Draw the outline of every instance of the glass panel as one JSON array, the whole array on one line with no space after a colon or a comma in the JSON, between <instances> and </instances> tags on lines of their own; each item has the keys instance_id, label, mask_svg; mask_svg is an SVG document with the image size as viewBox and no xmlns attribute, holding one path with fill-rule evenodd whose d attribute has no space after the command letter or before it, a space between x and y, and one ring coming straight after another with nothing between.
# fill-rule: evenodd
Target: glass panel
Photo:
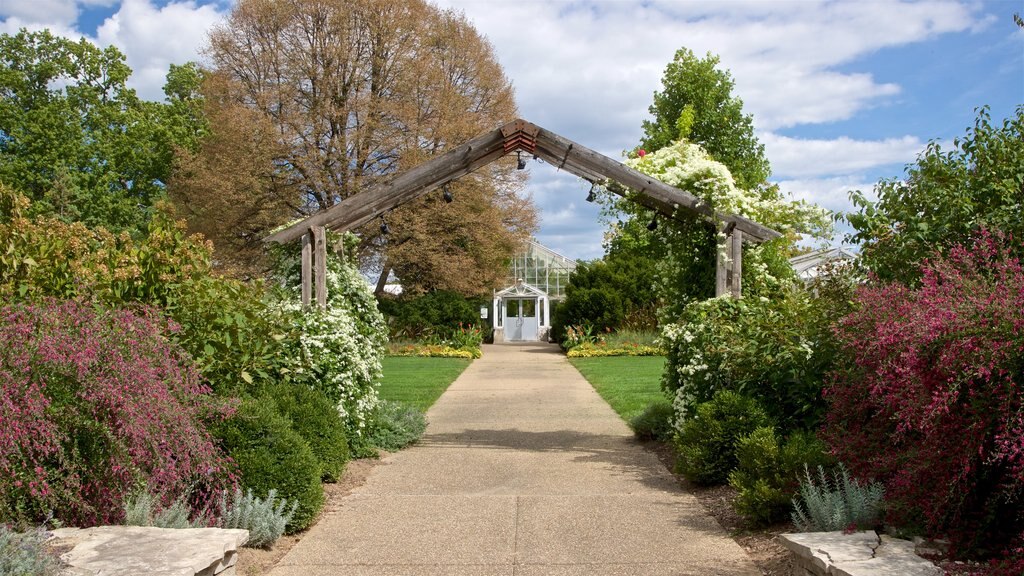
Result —
<instances>
[{"instance_id":1,"label":"glass panel","mask_svg":"<svg viewBox=\"0 0 1024 576\"><path fill-rule=\"evenodd\" d=\"M537 311L539 319L539 323L544 326L544 301L538 299L537 304Z\"/></svg>"},{"instance_id":2,"label":"glass panel","mask_svg":"<svg viewBox=\"0 0 1024 576\"><path fill-rule=\"evenodd\" d=\"M506 305L506 318L517 318L519 315L519 300L513 299L509 299L505 301Z\"/></svg>"},{"instance_id":3,"label":"glass panel","mask_svg":"<svg viewBox=\"0 0 1024 576\"><path fill-rule=\"evenodd\" d=\"M531 318L535 317L535 310L536 300L530 299L524 299L522 302L522 317L527 318Z\"/></svg>"}]
</instances>

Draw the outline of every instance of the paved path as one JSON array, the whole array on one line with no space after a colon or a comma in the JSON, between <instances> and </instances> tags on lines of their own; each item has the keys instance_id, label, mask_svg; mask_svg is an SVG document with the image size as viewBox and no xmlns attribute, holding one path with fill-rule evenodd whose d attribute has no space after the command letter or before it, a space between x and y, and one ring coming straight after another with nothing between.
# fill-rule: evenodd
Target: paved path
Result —
<instances>
[{"instance_id":1,"label":"paved path","mask_svg":"<svg viewBox=\"0 0 1024 576\"><path fill-rule=\"evenodd\" d=\"M541 344L515 345L491 345L446 391L428 413L430 424L420 444L391 456L373 470L364 486L345 499L339 510L325 515L269 574L273 576L377 575L530 576L622 575L628 576L699 575L755 576L760 572L693 496L681 491L658 459L635 442L628 427L553 346Z\"/></svg>"}]
</instances>

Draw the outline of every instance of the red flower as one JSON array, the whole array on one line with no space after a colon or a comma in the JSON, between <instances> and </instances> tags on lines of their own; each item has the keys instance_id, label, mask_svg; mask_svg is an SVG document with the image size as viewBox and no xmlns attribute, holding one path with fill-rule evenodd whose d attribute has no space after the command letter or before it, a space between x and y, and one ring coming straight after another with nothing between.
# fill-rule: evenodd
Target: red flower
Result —
<instances>
[{"instance_id":1,"label":"red flower","mask_svg":"<svg viewBox=\"0 0 1024 576\"><path fill-rule=\"evenodd\" d=\"M643 149L639 149L638 152L638 156L642 158L646 155L646 151Z\"/></svg>"}]
</instances>

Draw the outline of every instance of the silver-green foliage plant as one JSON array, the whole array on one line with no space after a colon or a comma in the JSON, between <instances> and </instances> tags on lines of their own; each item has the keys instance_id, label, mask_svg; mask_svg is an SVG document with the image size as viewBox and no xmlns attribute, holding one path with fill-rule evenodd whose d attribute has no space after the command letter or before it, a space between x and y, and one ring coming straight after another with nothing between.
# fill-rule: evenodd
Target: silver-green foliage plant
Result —
<instances>
[{"instance_id":1,"label":"silver-green foliage plant","mask_svg":"<svg viewBox=\"0 0 1024 576\"><path fill-rule=\"evenodd\" d=\"M46 550L45 543L48 534L42 529L37 529L24 533L15 532L4 525L0 525L0 576L49 576L57 574L59 567L58 559Z\"/></svg>"},{"instance_id":2,"label":"silver-green foliage plant","mask_svg":"<svg viewBox=\"0 0 1024 576\"><path fill-rule=\"evenodd\" d=\"M298 503L276 498L276 489L269 490L266 498L262 499L255 497L251 489L243 494L242 489L236 489L229 502L227 494L223 492L220 502L220 516L218 527L230 529L244 529L249 531L249 537L244 546L252 548L268 548L281 537L296 510Z\"/></svg>"},{"instance_id":3,"label":"silver-green foliage plant","mask_svg":"<svg viewBox=\"0 0 1024 576\"><path fill-rule=\"evenodd\" d=\"M182 529L202 527L202 522L190 520L191 511L188 505L180 498L174 501L169 507L160 509L158 500L148 492L142 491L125 500L125 519L124 524L128 526L148 526L162 528Z\"/></svg>"},{"instance_id":4,"label":"silver-green foliage plant","mask_svg":"<svg viewBox=\"0 0 1024 576\"><path fill-rule=\"evenodd\" d=\"M805 466L805 478L801 478L799 496L793 500L794 509L792 519L799 532L816 532L846 530L851 528L864 529L875 527L880 521L884 487L876 482L862 484L850 476L848 471L841 463L839 469L828 475L822 466L818 466L818 477L817 481L811 475L809 469Z\"/></svg>"}]
</instances>

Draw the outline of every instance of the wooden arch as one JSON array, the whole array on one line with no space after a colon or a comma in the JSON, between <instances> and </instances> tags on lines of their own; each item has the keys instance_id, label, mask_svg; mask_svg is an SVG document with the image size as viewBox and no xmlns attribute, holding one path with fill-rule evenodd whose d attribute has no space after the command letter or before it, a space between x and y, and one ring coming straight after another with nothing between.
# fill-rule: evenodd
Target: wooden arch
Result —
<instances>
[{"instance_id":1,"label":"wooden arch","mask_svg":"<svg viewBox=\"0 0 1024 576\"><path fill-rule=\"evenodd\" d=\"M735 298L740 296L741 249L743 241L763 242L780 236L778 232L739 215L716 213L698 198L577 143L522 119L517 119L427 161L367 190L344 199L340 203L270 235L263 241L283 243L302 238L303 270L303 304L310 304L314 284L318 305L326 306L324 266L326 255L325 228L340 231L353 230L399 206L511 153L521 151L593 183L606 183L609 190L625 197L631 192L630 199L669 218L675 218L680 209L700 215L722 228L726 238L719 240L716 279L716 295L731 293Z\"/></svg>"}]
</instances>

